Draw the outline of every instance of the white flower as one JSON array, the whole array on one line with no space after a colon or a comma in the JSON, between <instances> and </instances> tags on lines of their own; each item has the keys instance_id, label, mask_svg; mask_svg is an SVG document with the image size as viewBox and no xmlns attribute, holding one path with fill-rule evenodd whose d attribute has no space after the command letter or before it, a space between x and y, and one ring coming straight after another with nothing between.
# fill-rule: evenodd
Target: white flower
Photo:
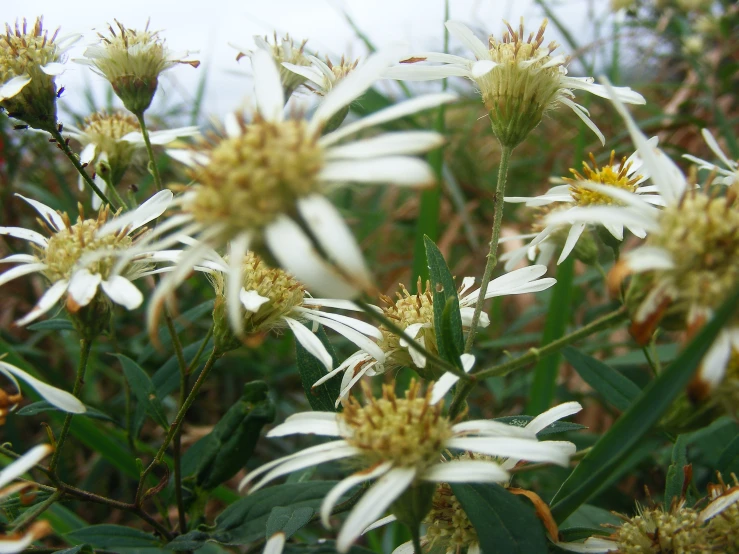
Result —
<instances>
[{"instance_id":1,"label":"white flower","mask_svg":"<svg viewBox=\"0 0 739 554\"><path fill-rule=\"evenodd\" d=\"M47 384L34 377L23 370L9 363L5 362L0 357L0 372L11 381L13 385L18 392L14 395L10 395L6 398L12 402L16 402L20 400L21 390L17 379L20 379L29 385L46 401L63 411L71 413L84 413L86 410L85 406L75 397L71 394L67 392ZM8 412L14 410L17 405L0 405L0 423L3 422Z\"/></svg>"},{"instance_id":2,"label":"white flower","mask_svg":"<svg viewBox=\"0 0 739 554\"><path fill-rule=\"evenodd\" d=\"M7 485L24 474L53 452L51 445L43 444L35 447L0 471L0 500L19 492L32 485L25 483L18 483L7 487ZM22 535L18 533L8 536L0 536L0 554L13 554L23 552L35 541L51 533L51 525L46 521L36 521L29 526Z\"/></svg>"},{"instance_id":3,"label":"white flower","mask_svg":"<svg viewBox=\"0 0 739 554\"><path fill-rule=\"evenodd\" d=\"M152 255L145 253L139 254L134 261L125 265L121 270L114 271L114 256L133 248L142 235L132 236L135 231L162 214L172 200L172 192L162 190L133 211L111 218L118 224L116 233L103 232L102 227L108 222L110 213L108 208L101 210L96 219L80 219L73 225L66 214L61 214L38 201L19 196L28 203L40 214L52 235L48 238L35 231L17 227L0 227L0 234L22 239L31 242L36 254L15 254L2 259L0 263L20 264L0 275L0 285L22 276L39 272L46 277L51 285L30 313L16 323L24 326L49 311L66 292L66 307L73 313L92 302L100 287L110 300L132 310L142 303L143 295L130 281L149 273Z\"/></svg>"},{"instance_id":4,"label":"white flower","mask_svg":"<svg viewBox=\"0 0 739 554\"><path fill-rule=\"evenodd\" d=\"M383 358L361 350L348 357L345 361L314 384L318 386L326 381L343 372L341 390L337 403L348 395L352 387L365 375L371 376L389 371L399 367L408 366L423 369L426 365L425 356L414 349L404 340L381 325L382 336L379 346L384 354ZM419 294L413 296L403 287L404 295L398 294L398 301L387 298L382 299L390 306L386 308L375 307L403 329L405 333L425 348L435 354L437 350L434 326L433 303L433 295L429 287L423 292L419 283ZM557 280L553 278L541 278L547 271L546 266L536 265L519 269L503 275L491 281L488 286L485 299L502 296L539 292L553 286ZM469 292L475 281L474 277L465 277L459 291L460 311L463 328L469 328L479 296L479 289ZM483 327L489 326L489 319L486 313L482 313L478 324Z\"/></svg>"},{"instance_id":5,"label":"white flower","mask_svg":"<svg viewBox=\"0 0 739 554\"><path fill-rule=\"evenodd\" d=\"M327 57L325 62L312 55L307 55L307 59L311 61L312 65L308 66L304 65L297 65L293 63L283 62L282 66L290 71L303 77L307 81L303 84L311 90L322 96L331 91L335 85L357 68L360 61L356 60L352 62L342 57L338 64L333 64Z\"/></svg>"},{"instance_id":6,"label":"white flower","mask_svg":"<svg viewBox=\"0 0 739 554\"><path fill-rule=\"evenodd\" d=\"M683 155L683 157L693 162L699 166L699 169L706 169L718 173L718 177L715 182L729 186L739 184L739 163L730 159L722 150L713 136L708 129L702 129L702 135L706 143L710 149L723 164L725 168L692 155L688 154Z\"/></svg>"},{"instance_id":7,"label":"white flower","mask_svg":"<svg viewBox=\"0 0 739 554\"><path fill-rule=\"evenodd\" d=\"M80 143L83 147L80 157L81 164L92 164L95 169L95 183L104 193L109 183L117 185L129 167L143 158L145 143L137 119L122 112L116 112L109 114L105 112L98 112L86 118L81 129L66 124L64 128L64 134ZM199 136L198 126L190 126L150 132L149 137L152 145L164 145L183 137ZM99 195L92 193L92 209L98 209L102 202ZM84 190L85 182L81 174L78 179L79 190Z\"/></svg>"},{"instance_id":8,"label":"white flower","mask_svg":"<svg viewBox=\"0 0 739 554\"><path fill-rule=\"evenodd\" d=\"M552 55L558 46L555 42L543 47L546 19L536 35L532 33L526 41L522 21L519 28L514 30L507 22L508 31L500 42L491 36L487 45L480 41L470 29L460 22L448 21L446 26L450 34L466 46L474 54L474 60L446 53L418 52L386 73L386 77L397 79L426 81L453 76L467 77L479 86L484 103L489 112L494 131L503 144L513 147L520 143L540 121L545 111L564 103L605 143L604 137L590 118L587 110L573 101L573 90L582 90L608 99L604 86L594 84L592 77L568 77L566 66L568 58L562 55ZM644 104L646 99L626 86L615 89L619 99L627 103ZM425 65L424 61L440 65Z\"/></svg>"},{"instance_id":9,"label":"white flower","mask_svg":"<svg viewBox=\"0 0 739 554\"><path fill-rule=\"evenodd\" d=\"M627 159L616 162L615 151L611 151L609 162L600 168L591 153L592 167L584 161L582 173L572 169L573 178L552 179L559 185L553 187L544 194L536 197L506 197L504 201L512 203L524 203L528 207L547 207L546 211L557 212L559 218L563 218L581 209L601 205L619 205L619 201L611 195L601 192L603 187L615 188L639 195L646 202L657 206L665 204L654 185L643 185L648 176L638 155L634 153ZM562 221L558 223L549 223L537 233L505 237L502 241L533 238L528 244L502 255L501 260L506 260L505 270L512 270L525 255L534 258L539 250L537 262L547 265L555 250L561 246L562 250L556 264L560 264L570 255L586 228L586 223ZM601 224L618 241L622 240L625 225L636 237L643 238L647 235L644 228L633 223L613 222L606 221ZM657 136L648 141L651 146L657 146Z\"/></svg>"},{"instance_id":10,"label":"white flower","mask_svg":"<svg viewBox=\"0 0 739 554\"><path fill-rule=\"evenodd\" d=\"M356 538L410 488L425 482L506 482L509 476L503 465L491 460L456 460L447 458L447 451L460 451L509 459L545 462L566 466L575 450L574 443L559 441L538 442L534 428L522 428L488 420L476 420L454 423L441 414L441 404L432 404L429 390L425 396L420 394L418 383L412 382L405 398L396 398L393 384L383 386L383 396L375 400L367 389L368 405L362 406L352 397L342 413L324 412L306 412L295 414L267 434L272 437L300 434L340 437L340 439L318 445L268 463L248 474L241 483L240 489L262 476L249 492L257 490L277 477L325 462L350 458L358 471L340 481L326 496L320 510L322 522L328 527L330 514L337 502L353 487L368 480L376 480L350 512L337 538L337 550L346 552Z\"/></svg>"},{"instance_id":11,"label":"white flower","mask_svg":"<svg viewBox=\"0 0 739 554\"><path fill-rule=\"evenodd\" d=\"M316 294L338 298L351 298L369 286L370 277L360 249L341 215L323 194L329 187L352 182L367 184L386 183L416 187L434 182L433 172L426 162L411 156L442 145L443 137L434 132L416 131L388 133L347 144L336 144L342 139L363 129L454 100L454 94L440 94L418 98L387 108L321 137L320 132L335 113L364 93L397 57L392 51L377 54L345 79L326 96L308 121L286 118L283 112L284 97L277 68L267 52L259 50L252 56L258 114L250 124L232 115L225 122L226 136L208 150L170 151L172 155L189 166L195 183L174 201L182 213L159 226L166 229L181 228L155 247L159 249L177 242L182 235L196 237L200 242L181 257L176 269L163 280L152 298L151 311L156 314L164 299L189 273L208 249L229 245L230 273L236 291L241 285L241 260L252 243L267 249L278 263Z\"/></svg>"}]
</instances>

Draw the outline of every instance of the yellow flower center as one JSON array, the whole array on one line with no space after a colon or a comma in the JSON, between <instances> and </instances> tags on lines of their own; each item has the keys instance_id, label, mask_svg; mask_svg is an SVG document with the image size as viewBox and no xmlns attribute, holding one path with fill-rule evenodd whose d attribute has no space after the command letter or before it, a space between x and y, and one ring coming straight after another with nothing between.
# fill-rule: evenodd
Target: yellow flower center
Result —
<instances>
[{"instance_id":1,"label":"yellow flower center","mask_svg":"<svg viewBox=\"0 0 739 554\"><path fill-rule=\"evenodd\" d=\"M587 162L583 162L583 169L582 174L574 169L569 169L574 178L562 178L570 184L570 191L575 201L578 206L601 205L620 205L618 201L606 194L583 187L580 182L588 181L621 189L634 193L637 188L637 184L642 177L638 175L628 176L632 163L626 163L626 158L622 159L618 169L615 163L615 151L612 150L608 164L599 168L597 162L591 152L590 159L593 164L592 168Z\"/></svg>"},{"instance_id":2,"label":"yellow flower center","mask_svg":"<svg viewBox=\"0 0 739 554\"><path fill-rule=\"evenodd\" d=\"M124 85L120 81L130 84L131 81L155 81L160 73L170 66L164 42L159 36L158 32L148 31L148 26L142 31L126 28L116 20L117 32L112 26L108 27L111 35L107 36L98 33L102 45L106 52L106 56L95 60L96 66L111 83L116 88Z\"/></svg>"},{"instance_id":3,"label":"yellow flower center","mask_svg":"<svg viewBox=\"0 0 739 554\"><path fill-rule=\"evenodd\" d=\"M445 442L453 435L451 422L442 415L443 401L434 405L430 404L430 387L424 396L420 396L420 384L414 380L409 387L404 398L397 398L393 388L395 384L383 385L382 395L378 400L373 397L369 388L365 386L365 395L369 402L363 406L352 396L340 416L352 432L346 441L362 451L363 460L369 466L390 460L395 466L406 467L414 467L421 471L440 461Z\"/></svg>"},{"instance_id":4,"label":"yellow flower center","mask_svg":"<svg viewBox=\"0 0 739 554\"><path fill-rule=\"evenodd\" d=\"M119 112L111 114L100 112L92 115L85 119L85 124L82 130L88 137L88 142L97 145L96 153L98 158L100 153L106 153L107 162L96 164L95 171L107 181L117 184L133 160L136 149L135 144L120 140L129 133L139 131L139 126L135 117Z\"/></svg>"},{"instance_id":5,"label":"yellow flower center","mask_svg":"<svg viewBox=\"0 0 739 554\"><path fill-rule=\"evenodd\" d=\"M242 135L232 138L223 138L211 151L208 163L193 170L190 175L200 185L194 197L185 209L191 212L197 221L207 224L226 224L232 229L258 229L272 222L278 215L295 213L296 200L320 189L317 176L323 164L323 154L316 137L308 132L306 122L302 120L291 120L275 123L259 119L249 124L242 124Z\"/></svg>"},{"instance_id":6,"label":"yellow flower center","mask_svg":"<svg viewBox=\"0 0 739 554\"><path fill-rule=\"evenodd\" d=\"M432 508L424 520L426 526L426 540L430 550L437 546L444 552L460 552L479 542L478 536L467 515L453 493L450 486L445 483L441 483L437 487L432 500Z\"/></svg>"},{"instance_id":7,"label":"yellow flower center","mask_svg":"<svg viewBox=\"0 0 739 554\"><path fill-rule=\"evenodd\" d=\"M49 240L45 250L40 251L40 255L47 268L43 271L47 278L53 283L63 279L70 279L74 270L78 269L78 263L83 256L88 255L85 260L85 266L91 273L102 275L103 279L107 279L115 262L115 254L130 248L133 242L131 237L122 233L97 236L97 231L108 220L110 213L107 207L100 211L97 219L78 219L77 223L71 226L67 214L63 214L67 227L53 234ZM108 251L111 255L103 255Z\"/></svg>"},{"instance_id":8,"label":"yellow flower center","mask_svg":"<svg viewBox=\"0 0 739 554\"><path fill-rule=\"evenodd\" d=\"M682 506L678 506L669 512L665 512L658 508L641 510L640 514L626 521L617 532L616 538L620 552L624 554L696 554L713 552L712 547L705 529L700 523L696 511Z\"/></svg>"}]
</instances>

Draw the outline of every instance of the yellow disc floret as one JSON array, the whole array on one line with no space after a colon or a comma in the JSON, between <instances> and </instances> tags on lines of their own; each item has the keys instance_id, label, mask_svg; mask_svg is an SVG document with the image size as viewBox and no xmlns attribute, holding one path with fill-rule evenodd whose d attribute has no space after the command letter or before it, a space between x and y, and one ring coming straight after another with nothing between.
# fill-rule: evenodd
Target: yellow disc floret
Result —
<instances>
[{"instance_id":1,"label":"yellow disc floret","mask_svg":"<svg viewBox=\"0 0 739 554\"><path fill-rule=\"evenodd\" d=\"M103 163L96 164L95 169L108 183L117 184L133 160L136 149L135 144L120 139L131 133L139 131L139 125L135 117L126 114L122 112L116 112L109 114L103 111L92 115L86 118L82 131L87 137L87 141L96 145L98 153L105 152L107 160Z\"/></svg>"},{"instance_id":2,"label":"yellow disc floret","mask_svg":"<svg viewBox=\"0 0 739 554\"><path fill-rule=\"evenodd\" d=\"M449 484L441 483L437 487L433 497L431 510L423 521L426 526L425 540L431 550L437 547L443 552L462 552L474 545L479 545L478 535L463 508L453 493Z\"/></svg>"},{"instance_id":3,"label":"yellow disc floret","mask_svg":"<svg viewBox=\"0 0 739 554\"><path fill-rule=\"evenodd\" d=\"M298 199L320 189L317 176L323 164L322 149L317 143L317 137L307 131L307 123L302 120L289 120L274 123L259 119L247 124L241 123L241 136L222 139L210 150L208 163L191 171L191 177L200 185L185 209L193 214L196 220L205 224L225 224L232 229L258 229L272 222L278 215L294 213Z\"/></svg>"},{"instance_id":4,"label":"yellow disc floret","mask_svg":"<svg viewBox=\"0 0 739 554\"><path fill-rule=\"evenodd\" d=\"M392 385L383 385L382 396L376 400L366 386L364 391L369 403L363 406L355 399L351 397L340 417L349 430L347 442L360 450L363 461L369 466L379 463L390 461L397 467L413 467L421 471L439 462L446 442L452 435L452 423L442 415L443 402L431 404L430 399L431 387L422 397L419 383L414 380L409 387L404 398L397 398Z\"/></svg>"},{"instance_id":5,"label":"yellow disc floret","mask_svg":"<svg viewBox=\"0 0 739 554\"><path fill-rule=\"evenodd\" d=\"M629 175L632 164L623 158L617 167L615 161L615 151L612 151L607 165L599 167L592 153L590 155L592 167L584 160L581 173L574 169L569 169L574 178L562 178L565 182L569 183L572 196L578 206L601 205L619 205L618 201L608 195L582 186L581 183L588 181L621 189L632 193L636 192L637 186L642 177L638 175Z\"/></svg>"},{"instance_id":6,"label":"yellow disc floret","mask_svg":"<svg viewBox=\"0 0 739 554\"><path fill-rule=\"evenodd\" d=\"M615 539L619 547L618 552L625 554L699 554L715 552L704 527L700 523L698 511L679 505L667 513L659 508L640 509L639 515L629 519L618 529Z\"/></svg>"}]
</instances>

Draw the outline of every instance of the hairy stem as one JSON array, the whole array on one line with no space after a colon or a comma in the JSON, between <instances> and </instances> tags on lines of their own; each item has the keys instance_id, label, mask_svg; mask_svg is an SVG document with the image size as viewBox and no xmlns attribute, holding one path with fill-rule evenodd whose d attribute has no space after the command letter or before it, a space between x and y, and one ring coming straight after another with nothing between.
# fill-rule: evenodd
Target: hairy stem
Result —
<instances>
[{"instance_id":1,"label":"hairy stem","mask_svg":"<svg viewBox=\"0 0 739 554\"><path fill-rule=\"evenodd\" d=\"M151 174L152 174L157 191L161 191L163 187L161 177L157 165L150 139L143 112L136 114L141 130L149 159L149 163Z\"/></svg>"},{"instance_id":2,"label":"hairy stem","mask_svg":"<svg viewBox=\"0 0 739 554\"><path fill-rule=\"evenodd\" d=\"M512 148L508 146L502 146L497 184L493 202L494 206L494 215L492 232L487 260L482 279L478 299L476 303L474 313L465 346L465 352L469 352L473 346L481 314L485 300L485 295L494 270L497 264L497 254L502 218L505 190Z\"/></svg>"},{"instance_id":3,"label":"hairy stem","mask_svg":"<svg viewBox=\"0 0 739 554\"><path fill-rule=\"evenodd\" d=\"M73 390L73 395L78 398L84 382L84 378L89 357L92 346L92 340L84 338L80 339L80 357ZM67 412L60 435L58 440L49 466L49 470L54 473L57 465L66 439L71 425L71 421L74 415Z\"/></svg>"},{"instance_id":4,"label":"hairy stem","mask_svg":"<svg viewBox=\"0 0 739 554\"><path fill-rule=\"evenodd\" d=\"M526 353L514 359L480 371L473 375L479 380L490 377L503 376L517 369L535 362L542 357L557 352L563 348L581 339L608 328L612 327L626 319L627 315L626 308L622 307L557 340L539 348L532 348ZM449 410L449 417L453 419L462 411L466 398L474 387L474 383L465 383L459 387Z\"/></svg>"}]
</instances>

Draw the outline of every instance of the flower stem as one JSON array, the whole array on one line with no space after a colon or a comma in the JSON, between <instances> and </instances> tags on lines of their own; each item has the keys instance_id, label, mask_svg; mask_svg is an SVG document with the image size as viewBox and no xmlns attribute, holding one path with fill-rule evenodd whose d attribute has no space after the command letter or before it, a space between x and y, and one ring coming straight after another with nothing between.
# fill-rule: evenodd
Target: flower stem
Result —
<instances>
[{"instance_id":1,"label":"flower stem","mask_svg":"<svg viewBox=\"0 0 739 554\"><path fill-rule=\"evenodd\" d=\"M512 147L508 146L501 146L501 157L495 194L493 202L494 210L494 215L492 232L486 264L481 283L480 290L465 347L465 352L469 352L473 345L485 299L485 295L494 270L497 264L497 254L502 218L505 190Z\"/></svg>"},{"instance_id":2,"label":"flower stem","mask_svg":"<svg viewBox=\"0 0 739 554\"><path fill-rule=\"evenodd\" d=\"M480 371L473 375L479 380L487 378L504 376L517 369L534 362L543 357L556 352L569 345L581 339L600 331L614 326L627 318L627 312L624 306L610 313L555 341L551 342L540 348L532 348L525 354L503 363ZM465 400L474 386L474 382L459 386L450 408L448 416L452 419L458 415L463 408Z\"/></svg>"},{"instance_id":3,"label":"flower stem","mask_svg":"<svg viewBox=\"0 0 739 554\"><path fill-rule=\"evenodd\" d=\"M422 548L420 538L420 529L418 525L408 525L412 536L412 541L415 554L422 554Z\"/></svg>"},{"instance_id":4,"label":"flower stem","mask_svg":"<svg viewBox=\"0 0 739 554\"><path fill-rule=\"evenodd\" d=\"M117 206L111 202L109 198L105 194L94 182L90 176L82 166L76 154L71 149L62 135L58 130L50 129L49 131L58 146L69 159L83 178L86 183L92 190L103 202L115 209Z\"/></svg>"},{"instance_id":5,"label":"flower stem","mask_svg":"<svg viewBox=\"0 0 739 554\"><path fill-rule=\"evenodd\" d=\"M161 191L163 187L161 177L157 165L150 139L143 112L135 114L138 120L141 130L149 159L150 172L152 174L157 191Z\"/></svg>"},{"instance_id":6,"label":"flower stem","mask_svg":"<svg viewBox=\"0 0 739 554\"><path fill-rule=\"evenodd\" d=\"M80 341L80 358L73 390L73 395L78 398L82 387L90 352L92 347L92 339L82 338ZM67 412L60 435L58 440L49 466L49 470L54 473L60 457L64 443L68 434L74 414Z\"/></svg>"}]
</instances>

